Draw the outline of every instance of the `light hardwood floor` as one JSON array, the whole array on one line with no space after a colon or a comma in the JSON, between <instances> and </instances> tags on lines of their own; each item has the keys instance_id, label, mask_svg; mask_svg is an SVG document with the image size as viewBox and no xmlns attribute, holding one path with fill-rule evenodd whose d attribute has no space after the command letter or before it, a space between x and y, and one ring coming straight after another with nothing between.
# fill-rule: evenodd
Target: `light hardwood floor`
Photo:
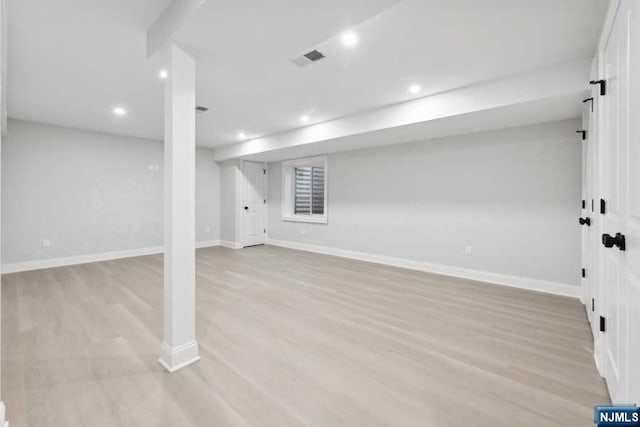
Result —
<instances>
[{"instance_id":1,"label":"light hardwood floor","mask_svg":"<svg viewBox=\"0 0 640 427\"><path fill-rule=\"evenodd\" d=\"M11 426L304 426L592 426L592 405L609 401L605 387L594 366L591 339L583 308L577 300L355 261L266 246L236 250L209 248L197 252L197 333L203 360L174 374L166 374L157 362L162 330L162 256L151 256L4 275L2 310L2 390Z\"/></svg>"}]
</instances>

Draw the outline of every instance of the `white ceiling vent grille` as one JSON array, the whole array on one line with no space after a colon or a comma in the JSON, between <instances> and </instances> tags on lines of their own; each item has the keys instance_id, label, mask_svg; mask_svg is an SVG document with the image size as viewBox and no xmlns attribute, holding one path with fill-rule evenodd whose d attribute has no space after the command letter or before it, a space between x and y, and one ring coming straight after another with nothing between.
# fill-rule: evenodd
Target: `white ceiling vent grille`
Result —
<instances>
[{"instance_id":1,"label":"white ceiling vent grille","mask_svg":"<svg viewBox=\"0 0 640 427\"><path fill-rule=\"evenodd\" d=\"M301 67L305 66L311 63L316 62L326 57L322 52L315 49L308 52L300 56L293 59L292 62L297 65Z\"/></svg>"}]
</instances>

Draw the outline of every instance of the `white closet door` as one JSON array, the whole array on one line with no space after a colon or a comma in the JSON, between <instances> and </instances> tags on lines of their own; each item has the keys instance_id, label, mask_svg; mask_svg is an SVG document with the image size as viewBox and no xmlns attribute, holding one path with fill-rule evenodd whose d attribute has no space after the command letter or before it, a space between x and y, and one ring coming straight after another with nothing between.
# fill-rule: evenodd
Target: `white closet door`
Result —
<instances>
[{"instance_id":1,"label":"white closet door","mask_svg":"<svg viewBox=\"0 0 640 427\"><path fill-rule=\"evenodd\" d=\"M626 12L625 16L628 44L628 71L626 77L628 100L628 136L625 140L624 157L626 162L623 179L627 182L625 195L627 208L624 218L624 230L627 244L624 276L628 287L628 291L625 301L625 307L628 311L628 351L627 355L628 364L626 373L628 382L628 394L625 400L640 404L640 2L636 0L625 0L622 6Z\"/></svg>"},{"instance_id":2,"label":"white closet door","mask_svg":"<svg viewBox=\"0 0 640 427\"><path fill-rule=\"evenodd\" d=\"M266 231L266 210L265 181L266 166L262 163L243 161L243 210L242 214L243 218L243 246L251 246L265 243Z\"/></svg>"},{"instance_id":3,"label":"white closet door","mask_svg":"<svg viewBox=\"0 0 640 427\"><path fill-rule=\"evenodd\" d=\"M604 197L607 203L602 232L602 274L600 284L603 290L603 305L599 314L605 320L605 331L601 334L604 372L613 402L640 402L640 376L637 371L640 360L640 142L640 91L639 87L640 67L640 3L635 0L622 0L619 5L611 31L606 41L602 57L606 90L601 111L603 115L603 173Z\"/></svg>"}]
</instances>

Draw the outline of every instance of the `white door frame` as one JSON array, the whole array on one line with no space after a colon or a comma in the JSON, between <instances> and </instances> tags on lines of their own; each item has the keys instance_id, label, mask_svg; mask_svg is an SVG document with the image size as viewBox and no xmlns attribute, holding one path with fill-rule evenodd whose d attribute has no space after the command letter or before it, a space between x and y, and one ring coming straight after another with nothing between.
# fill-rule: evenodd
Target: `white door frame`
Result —
<instances>
[{"instance_id":1,"label":"white door frame","mask_svg":"<svg viewBox=\"0 0 640 427\"><path fill-rule=\"evenodd\" d=\"M606 34L600 55L601 61L600 76L607 84L607 92L600 105L599 112L601 117L603 150L601 176L602 194L607 203L607 213L602 222L601 232L614 233L619 230L624 211L624 194L617 173L621 163L622 134L617 126L623 113L620 103L613 103L615 95L619 101L623 91L614 88L613 83L620 87L620 75L623 71L621 64L614 61L613 65L620 67L612 69L609 65L608 50L610 43L614 43L611 51L616 54L616 32L621 30L614 24ZM622 314L618 308L620 305L617 300L621 295L625 280L621 277L622 259L616 248L600 250L601 267L600 272L601 302L596 314L604 321L604 330L599 333L599 347L598 363L603 375L607 380L608 388L613 401L619 401L623 389L624 352L621 348L623 338L616 332L620 326L619 320ZM610 133L615 130L615 137ZM599 321L594 326L599 327ZM612 117L614 111L616 116Z\"/></svg>"}]
</instances>

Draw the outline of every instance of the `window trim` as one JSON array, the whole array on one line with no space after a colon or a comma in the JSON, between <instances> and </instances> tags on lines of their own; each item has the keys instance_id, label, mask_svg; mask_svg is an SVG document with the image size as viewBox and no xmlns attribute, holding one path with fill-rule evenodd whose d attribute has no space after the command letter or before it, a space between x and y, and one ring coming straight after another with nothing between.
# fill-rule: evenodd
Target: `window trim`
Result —
<instances>
[{"instance_id":1,"label":"window trim","mask_svg":"<svg viewBox=\"0 0 640 427\"><path fill-rule=\"evenodd\" d=\"M328 196L328 165L327 156L311 157L282 161L282 221L328 224L328 208L327 204ZM324 212L322 215L316 214L306 215L294 214L295 184L295 167L318 166L320 165L324 166Z\"/></svg>"}]
</instances>

